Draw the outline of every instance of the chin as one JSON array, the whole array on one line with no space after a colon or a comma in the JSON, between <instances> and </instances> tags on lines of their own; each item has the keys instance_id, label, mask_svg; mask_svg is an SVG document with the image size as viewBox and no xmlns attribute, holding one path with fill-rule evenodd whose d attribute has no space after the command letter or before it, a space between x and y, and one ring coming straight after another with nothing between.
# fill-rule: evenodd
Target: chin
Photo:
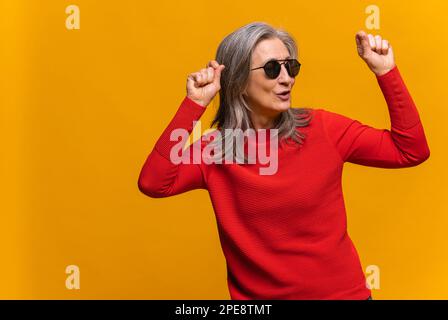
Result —
<instances>
[{"instance_id":1,"label":"chin","mask_svg":"<svg viewBox=\"0 0 448 320\"><path fill-rule=\"evenodd\" d=\"M267 114L271 114L272 116L276 116L280 113L287 111L290 107L291 106L291 102L289 101L284 101L280 102L278 101L274 101L273 104L264 108L264 113Z\"/></svg>"},{"instance_id":2,"label":"chin","mask_svg":"<svg viewBox=\"0 0 448 320\"><path fill-rule=\"evenodd\" d=\"M278 103L277 104L275 109L278 111L283 112L288 110L291 106L291 102L289 101L286 101Z\"/></svg>"}]
</instances>

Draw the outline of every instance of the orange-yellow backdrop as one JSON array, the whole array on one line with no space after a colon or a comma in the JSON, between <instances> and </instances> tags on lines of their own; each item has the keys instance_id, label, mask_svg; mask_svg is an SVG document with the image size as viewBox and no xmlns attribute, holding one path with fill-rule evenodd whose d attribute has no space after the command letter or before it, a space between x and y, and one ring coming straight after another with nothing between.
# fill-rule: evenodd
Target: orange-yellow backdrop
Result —
<instances>
[{"instance_id":1,"label":"orange-yellow backdrop","mask_svg":"<svg viewBox=\"0 0 448 320\"><path fill-rule=\"evenodd\" d=\"M137 187L137 178L142 165L158 137L176 111L184 96L187 75L203 67L214 56L217 46L224 36L244 24L259 20L289 30L298 41L303 67L293 94L293 105L318 107L341 113L378 128L390 128L387 107L373 75L357 56L354 34L365 27L365 9L371 1L286 1L274 4L270 1L115 1L46 1L2 0L1 5L1 128L0 298L75 299L105 298L146 299L228 299L225 261L220 247L214 215L207 191L197 190L169 198L152 199L141 194ZM419 167L393 170L346 164L343 182L350 234L359 252L363 266L376 265L380 268L380 289L372 291L375 299L448 299L448 259L446 231L448 224L446 148L447 132L443 122L447 117L447 26L445 20L448 4L439 0L416 1L378 1L372 3L380 7L381 23L379 33L393 44L397 63L419 109L431 150L431 158ZM65 267L72 264L80 267L80 290L68 290L65 286ZM80 7L80 30L67 30L65 7L74 3ZM204 114L202 123L208 125L217 107L215 102Z\"/></svg>"}]
</instances>

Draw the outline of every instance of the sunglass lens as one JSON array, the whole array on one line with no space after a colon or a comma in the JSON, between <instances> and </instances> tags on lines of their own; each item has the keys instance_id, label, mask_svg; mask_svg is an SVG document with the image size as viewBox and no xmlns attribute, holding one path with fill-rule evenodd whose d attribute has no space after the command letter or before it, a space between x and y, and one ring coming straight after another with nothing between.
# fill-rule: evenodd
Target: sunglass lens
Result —
<instances>
[{"instance_id":1,"label":"sunglass lens","mask_svg":"<svg viewBox=\"0 0 448 320\"><path fill-rule=\"evenodd\" d=\"M301 66L299 62L295 59L287 61L287 69L290 76L293 77L297 76L300 70L300 66Z\"/></svg>"},{"instance_id":2,"label":"sunglass lens","mask_svg":"<svg viewBox=\"0 0 448 320\"><path fill-rule=\"evenodd\" d=\"M281 64L276 61L269 61L264 67L265 72L268 77L272 79L273 79L277 78L279 74L281 69Z\"/></svg>"}]
</instances>

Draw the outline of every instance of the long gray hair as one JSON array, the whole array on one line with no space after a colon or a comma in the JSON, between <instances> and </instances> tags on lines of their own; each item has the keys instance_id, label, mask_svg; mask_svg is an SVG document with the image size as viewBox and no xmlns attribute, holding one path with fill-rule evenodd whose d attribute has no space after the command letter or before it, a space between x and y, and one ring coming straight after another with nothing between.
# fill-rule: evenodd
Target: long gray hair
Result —
<instances>
[{"instance_id":1,"label":"long gray hair","mask_svg":"<svg viewBox=\"0 0 448 320\"><path fill-rule=\"evenodd\" d=\"M220 84L221 86L219 103L219 107L215 116L211 124L212 128L216 123L219 131L223 134L225 129L240 129L243 131L253 127L250 116L251 109L243 97L243 93L248 83L252 54L257 44L262 40L276 38L280 39L285 45L288 50L291 57L297 59L298 53L297 47L294 39L288 32L282 29L276 29L264 22L254 22L241 27L224 38L217 49L216 60L219 64L224 64L226 68L222 71ZM275 124L274 129L278 129L278 137L279 141L290 137L296 144L302 144L305 137L304 133L299 132L296 128L307 126L312 119L308 119L311 113L309 108L290 108L286 111L281 113Z\"/></svg>"}]
</instances>

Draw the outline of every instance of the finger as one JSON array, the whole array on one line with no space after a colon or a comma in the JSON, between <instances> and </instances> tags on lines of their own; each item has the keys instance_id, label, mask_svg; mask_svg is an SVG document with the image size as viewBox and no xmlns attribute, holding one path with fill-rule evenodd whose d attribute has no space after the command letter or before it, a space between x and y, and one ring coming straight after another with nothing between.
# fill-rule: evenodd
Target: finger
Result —
<instances>
[{"instance_id":1,"label":"finger","mask_svg":"<svg viewBox=\"0 0 448 320\"><path fill-rule=\"evenodd\" d=\"M187 78L187 85L189 85L193 84L196 80L195 81L195 76L193 74L189 74Z\"/></svg>"},{"instance_id":2,"label":"finger","mask_svg":"<svg viewBox=\"0 0 448 320\"><path fill-rule=\"evenodd\" d=\"M208 71L209 70L205 69L202 71L202 75L203 83L204 85L209 83L209 76Z\"/></svg>"},{"instance_id":3,"label":"finger","mask_svg":"<svg viewBox=\"0 0 448 320\"><path fill-rule=\"evenodd\" d=\"M215 69L219 67L219 65L216 60L211 60L208 65L210 67L211 67Z\"/></svg>"},{"instance_id":4,"label":"finger","mask_svg":"<svg viewBox=\"0 0 448 320\"><path fill-rule=\"evenodd\" d=\"M393 46L389 43L387 56L391 58L391 60L395 62L395 58L394 53Z\"/></svg>"},{"instance_id":5,"label":"finger","mask_svg":"<svg viewBox=\"0 0 448 320\"><path fill-rule=\"evenodd\" d=\"M207 73L207 69L204 68L199 71L200 77L200 81L202 85L206 83L207 81L207 77L208 77Z\"/></svg>"},{"instance_id":6,"label":"finger","mask_svg":"<svg viewBox=\"0 0 448 320\"><path fill-rule=\"evenodd\" d=\"M374 38L372 34L368 34L369 43L371 48L371 50L375 50L376 46L376 43Z\"/></svg>"},{"instance_id":7,"label":"finger","mask_svg":"<svg viewBox=\"0 0 448 320\"><path fill-rule=\"evenodd\" d=\"M207 70L207 81L208 83L213 82L214 78L214 68L212 67L208 67Z\"/></svg>"},{"instance_id":8,"label":"finger","mask_svg":"<svg viewBox=\"0 0 448 320\"><path fill-rule=\"evenodd\" d=\"M357 46L363 51L361 52L364 56L370 49L369 40L367 34L363 31L361 31L357 33L355 39L356 37Z\"/></svg>"},{"instance_id":9,"label":"finger","mask_svg":"<svg viewBox=\"0 0 448 320\"><path fill-rule=\"evenodd\" d=\"M202 77L205 85L206 84L209 82L209 76L208 67L207 69L203 69L202 73Z\"/></svg>"},{"instance_id":10,"label":"finger","mask_svg":"<svg viewBox=\"0 0 448 320\"><path fill-rule=\"evenodd\" d=\"M199 72L197 75L197 83L199 86L203 86L204 85L206 80L203 72Z\"/></svg>"},{"instance_id":11,"label":"finger","mask_svg":"<svg viewBox=\"0 0 448 320\"><path fill-rule=\"evenodd\" d=\"M382 39L380 35L376 35L375 38L376 47L376 51L377 53L381 53L382 43Z\"/></svg>"},{"instance_id":12,"label":"finger","mask_svg":"<svg viewBox=\"0 0 448 320\"><path fill-rule=\"evenodd\" d=\"M217 69L216 70L215 75L215 79L214 81L216 85L220 87L220 82L222 70L226 67L223 65L219 65Z\"/></svg>"},{"instance_id":13,"label":"finger","mask_svg":"<svg viewBox=\"0 0 448 320\"><path fill-rule=\"evenodd\" d=\"M195 86L199 86L200 84L200 80L199 73L193 73L189 75L188 80L189 83L195 85Z\"/></svg>"},{"instance_id":14,"label":"finger","mask_svg":"<svg viewBox=\"0 0 448 320\"><path fill-rule=\"evenodd\" d=\"M387 40L383 39L382 42L382 49L381 53L385 55L388 53L389 44Z\"/></svg>"},{"instance_id":15,"label":"finger","mask_svg":"<svg viewBox=\"0 0 448 320\"><path fill-rule=\"evenodd\" d=\"M196 77L195 73L191 73L193 74L189 74L187 79L190 80L197 81L196 78Z\"/></svg>"}]
</instances>

